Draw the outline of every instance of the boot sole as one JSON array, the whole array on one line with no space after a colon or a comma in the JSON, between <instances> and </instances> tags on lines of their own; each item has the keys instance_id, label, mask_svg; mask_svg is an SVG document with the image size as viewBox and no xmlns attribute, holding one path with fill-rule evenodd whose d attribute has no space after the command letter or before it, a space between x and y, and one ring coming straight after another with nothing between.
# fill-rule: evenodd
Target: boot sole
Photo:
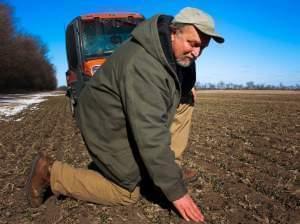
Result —
<instances>
[{"instance_id":1,"label":"boot sole","mask_svg":"<svg viewBox=\"0 0 300 224\"><path fill-rule=\"evenodd\" d=\"M25 186L25 193L27 200L32 207L33 203L32 205L31 191L32 179L34 175L34 172L36 168L37 164L39 160L43 155L42 152L39 152L35 157L32 163L30 173L27 179Z\"/></svg>"}]
</instances>

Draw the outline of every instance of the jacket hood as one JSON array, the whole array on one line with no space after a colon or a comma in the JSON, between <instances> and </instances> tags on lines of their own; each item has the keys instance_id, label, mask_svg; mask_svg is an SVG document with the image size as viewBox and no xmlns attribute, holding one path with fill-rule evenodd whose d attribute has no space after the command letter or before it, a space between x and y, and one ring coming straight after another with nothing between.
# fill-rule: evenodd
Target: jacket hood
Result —
<instances>
[{"instance_id":1,"label":"jacket hood","mask_svg":"<svg viewBox=\"0 0 300 224\"><path fill-rule=\"evenodd\" d=\"M151 18L147 20L146 20L140 24L133 30L132 35L135 40L152 56L158 60L165 66L175 73L174 69L172 67L169 63L166 57L163 49L161 45L158 28L157 27L158 20L161 15L156 15Z\"/></svg>"}]
</instances>

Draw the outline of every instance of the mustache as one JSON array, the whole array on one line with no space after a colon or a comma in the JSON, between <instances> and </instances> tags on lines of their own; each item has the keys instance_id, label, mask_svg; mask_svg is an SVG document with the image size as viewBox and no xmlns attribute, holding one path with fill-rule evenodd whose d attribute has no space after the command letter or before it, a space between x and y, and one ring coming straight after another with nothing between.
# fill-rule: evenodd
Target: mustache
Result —
<instances>
[{"instance_id":1,"label":"mustache","mask_svg":"<svg viewBox=\"0 0 300 224\"><path fill-rule=\"evenodd\" d=\"M190 53L186 53L188 54L185 54L181 57L184 58L188 58L190 60L195 61L196 60L198 56L196 56Z\"/></svg>"},{"instance_id":2,"label":"mustache","mask_svg":"<svg viewBox=\"0 0 300 224\"><path fill-rule=\"evenodd\" d=\"M193 56L186 56L186 59L187 57L190 61L194 61L198 58L197 57Z\"/></svg>"}]
</instances>

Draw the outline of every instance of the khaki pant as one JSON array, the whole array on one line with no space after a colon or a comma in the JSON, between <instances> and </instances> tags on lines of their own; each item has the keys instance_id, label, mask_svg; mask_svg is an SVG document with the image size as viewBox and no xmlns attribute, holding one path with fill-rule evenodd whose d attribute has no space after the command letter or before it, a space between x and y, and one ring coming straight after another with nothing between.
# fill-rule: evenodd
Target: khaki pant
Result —
<instances>
[{"instance_id":1,"label":"khaki pant","mask_svg":"<svg viewBox=\"0 0 300 224\"><path fill-rule=\"evenodd\" d=\"M140 191L138 186L132 193L125 189L104 178L101 174L95 171L87 169L75 168L67 164L57 161L55 161L51 170L51 177L50 182L53 193L57 195L61 194L75 198L80 200L92 202L105 205L128 205L137 202L140 196ZM174 151L176 159L179 161L183 152L187 145L191 122L193 106L188 104L180 104L177 109L175 117L170 129L171 135L171 149Z\"/></svg>"},{"instance_id":2,"label":"khaki pant","mask_svg":"<svg viewBox=\"0 0 300 224\"><path fill-rule=\"evenodd\" d=\"M171 149L174 151L176 160L176 161L179 165L182 158L182 155L188 143L188 141L192 119L193 105L189 104L180 104L178 108L177 109L175 116L170 129L171 137Z\"/></svg>"}]
</instances>

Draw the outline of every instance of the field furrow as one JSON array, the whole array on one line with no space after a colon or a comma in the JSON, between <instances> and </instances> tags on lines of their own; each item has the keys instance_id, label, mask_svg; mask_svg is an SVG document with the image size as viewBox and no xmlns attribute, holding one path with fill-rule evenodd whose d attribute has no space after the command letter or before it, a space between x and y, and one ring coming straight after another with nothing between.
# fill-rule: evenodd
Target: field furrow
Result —
<instances>
[{"instance_id":1,"label":"field furrow","mask_svg":"<svg viewBox=\"0 0 300 224\"><path fill-rule=\"evenodd\" d=\"M189 149L184 153L184 165L199 171L199 176L197 181L188 185L191 194L204 213L208 224L300 224L300 92L276 91L200 91L196 102L190 139ZM109 207L79 201L69 198L60 198L50 197L42 207L33 209L29 207L25 199L23 190L32 159L38 151L44 150L52 157L68 163L77 167L85 167L89 164L90 159L79 131L69 109L68 99L64 96L51 97L46 101L24 111L9 121L0 121L1 128L0 133L0 223L50 223L102 223L106 224L137 223L171 223L176 224L185 223L174 213L144 198L135 205L127 207Z\"/></svg>"}]
</instances>

